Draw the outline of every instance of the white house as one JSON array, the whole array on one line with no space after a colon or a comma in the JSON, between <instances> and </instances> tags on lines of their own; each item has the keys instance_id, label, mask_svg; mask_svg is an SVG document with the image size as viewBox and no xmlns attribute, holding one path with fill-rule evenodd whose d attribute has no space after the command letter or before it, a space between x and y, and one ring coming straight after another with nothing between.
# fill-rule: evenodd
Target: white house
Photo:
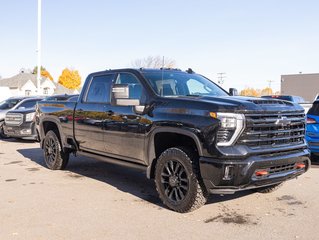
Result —
<instances>
[{"instance_id":1,"label":"white house","mask_svg":"<svg viewBox=\"0 0 319 240\"><path fill-rule=\"evenodd\" d=\"M12 96L21 96L42 95L51 95L55 93L56 85L54 82L49 79L45 78L42 78L40 82L40 92L37 92L37 77L36 75L31 73L22 72L10 78L2 79L0 79L0 86L3 87L9 87Z\"/></svg>"}]
</instances>

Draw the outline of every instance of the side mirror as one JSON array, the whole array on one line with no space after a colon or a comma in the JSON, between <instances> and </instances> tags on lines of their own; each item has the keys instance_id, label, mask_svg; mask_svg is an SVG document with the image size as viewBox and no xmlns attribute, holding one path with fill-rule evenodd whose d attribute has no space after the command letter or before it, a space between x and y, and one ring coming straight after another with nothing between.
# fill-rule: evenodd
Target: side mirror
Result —
<instances>
[{"instance_id":1,"label":"side mirror","mask_svg":"<svg viewBox=\"0 0 319 240\"><path fill-rule=\"evenodd\" d=\"M232 96L238 96L239 94L238 95L238 90L235 88L230 88L229 90L229 94Z\"/></svg>"},{"instance_id":2,"label":"side mirror","mask_svg":"<svg viewBox=\"0 0 319 240\"><path fill-rule=\"evenodd\" d=\"M112 96L113 94L112 100L113 104L121 106L139 106L140 104L140 100L138 99L129 99L130 93L129 85L127 84L114 84L112 90Z\"/></svg>"}]
</instances>

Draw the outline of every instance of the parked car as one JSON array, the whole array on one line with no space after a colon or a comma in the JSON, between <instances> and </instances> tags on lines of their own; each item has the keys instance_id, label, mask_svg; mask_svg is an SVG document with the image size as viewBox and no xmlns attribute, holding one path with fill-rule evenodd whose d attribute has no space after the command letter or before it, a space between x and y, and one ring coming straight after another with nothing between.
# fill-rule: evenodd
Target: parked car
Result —
<instances>
[{"instance_id":1,"label":"parked car","mask_svg":"<svg viewBox=\"0 0 319 240\"><path fill-rule=\"evenodd\" d=\"M35 97L31 98L28 98L21 101L14 109L7 112L5 118L5 122L3 127L5 135L9 137L20 138L24 138L37 140L38 136L34 120L35 112L35 107L37 102L42 100L44 97Z\"/></svg>"},{"instance_id":2,"label":"parked car","mask_svg":"<svg viewBox=\"0 0 319 240\"><path fill-rule=\"evenodd\" d=\"M19 103L23 100L27 98L28 97L12 97L0 102L0 138L5 138L6 136L4 133L3 127L6 113L11 110L15 109Z\"/></svg>"},{"instance_id":3,"label":"parked car","mask_svg":"<svg viewBox=\"0 0 319 240\"><path fill-rule=\"evenodd\" d=\"M304 138L305 124L305 117L303 108L297 104L285 101L233 96L208 79L190 70L185 72L171 69L120 69L93 73L88 76L77 102L43 101L38 103L36 121L40 136L40 145L44 152L44 159L47 167L53 170L64 169L67 165L70 153L87 156L117 164L144 169L148 178L154 179L159 196L167 207L178 212L188 212L200 207L205 203L209 194L230 194L247 189L253 189L265 193L273 191L285 181L296 177L306 172L310 165L309 154Z\"/></svg>"},{"instance_id":4,"label":"parked car","mask_svg":"<svg viewBox=\"0 0 319 240\"><path fill-rule=\"evenodd\" d=\"M262 96L262 98L265 98L278 99L293 102L298 104L303 107L306 113L307 113L310 108L313 105L309 102L306 102L303 98L299 96L287 95L265 95L267 96Z\"/></svg>"},{"instance_id":5,"label":"parked car","mask_svg":"<svg viewBox=\"0 0 319 240\"><path fill-rule=\"evenodd\" d=\"M54 95L47 97L44 99L42 100L45 101L77 101L77 99L79 95L77 94L61 94L57 95Z\"/></svg>"},{"instance_id":6,"label":"parked car","mask_svg":"<svg viewBox=\"0 0 319 240\"><path fill-rule=\"evenodd\" d=\"M313 104L311 108L309 110L307 114L306 134L306 140L308 144L310 151L312 155L312 160L318 160L319 158L319 100L316 100Z\"/></svg>"}]
</instances>

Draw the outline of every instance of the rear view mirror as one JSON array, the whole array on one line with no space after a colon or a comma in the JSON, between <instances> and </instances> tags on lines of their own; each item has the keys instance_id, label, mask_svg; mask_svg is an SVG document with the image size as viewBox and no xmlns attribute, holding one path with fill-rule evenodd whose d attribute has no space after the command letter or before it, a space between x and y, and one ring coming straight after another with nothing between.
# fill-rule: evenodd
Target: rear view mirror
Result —
<instances>
[{"instance_id":1,"label":"rear view mirror","mask_svg":"<svg viewBox=\"0 0 319 240\"><path fill-rule=\"evenodd\" d=\"M238 96L239 94L238 95L238 90L235 88L230 88L229 90L229 94L232 96Z\"/></svg>"}]
</instances>

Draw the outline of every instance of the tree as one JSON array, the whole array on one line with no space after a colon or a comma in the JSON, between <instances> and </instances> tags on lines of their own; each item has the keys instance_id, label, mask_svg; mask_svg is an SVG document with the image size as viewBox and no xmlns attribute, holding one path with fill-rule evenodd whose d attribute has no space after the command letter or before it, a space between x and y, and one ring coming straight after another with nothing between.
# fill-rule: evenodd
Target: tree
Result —
<instances>
[{"instance_id":1,"label":"tree","mask_svg":"<svg viewBox=\"0 0 319 240\"><path fill-rule=\"evenodd\" d=\"M256 97L260 96L260 90L252 88L246 88L242 90L241 89L240 95L243 96L249 96Z\"/></svg>"},{"instance_id":2,"label":"tree","mask_svg":"<svg viewBox=\"0 0 319 240\"><path fill-rule=\"evenodd\" d=\"M49 79L52 81L53 81L53 77L51 75L46 69L45 67L41 66L41 76ZM37 66L35 66L32 72L33 74L37 74L38 69Z\"/></svg>"},{"instance_id":3,"label":"tree","mask_svg":"<svg viewBox=\"0 0 319 240\"><path fill-rule=\"evenodd\" d=\"M261 96L268 95L272 95L273 94L273 90L269 87L267 87L261 90Z\"/></svg>"},{"instance_id":4,"label":"tree","mask_svg":"<svg viewBox=\"0 0 319 240\"><path fill-rule=\"evenodd\" d=\"M81 83L81 78L77 70L71 70L67 68L65 68L62 72L62 73L59 78L58 83L69 89L75 89L79 88L79 87Z\"/></svg>"},{"instance_id":5,"label":"tree","mask_svg":"<svg viewBox=\"0 0 319 240\"><path fill-rule=\"evenodd\" d=\"M163 62L163 58L160 56L147 56L149 57L134 60L131 65L134 67L139 68L162 68L160 67L169 68L175 68L176 66L176 61L172 59L168 58L164 58L164 64Z\"/></svg>"}]
</instances>

